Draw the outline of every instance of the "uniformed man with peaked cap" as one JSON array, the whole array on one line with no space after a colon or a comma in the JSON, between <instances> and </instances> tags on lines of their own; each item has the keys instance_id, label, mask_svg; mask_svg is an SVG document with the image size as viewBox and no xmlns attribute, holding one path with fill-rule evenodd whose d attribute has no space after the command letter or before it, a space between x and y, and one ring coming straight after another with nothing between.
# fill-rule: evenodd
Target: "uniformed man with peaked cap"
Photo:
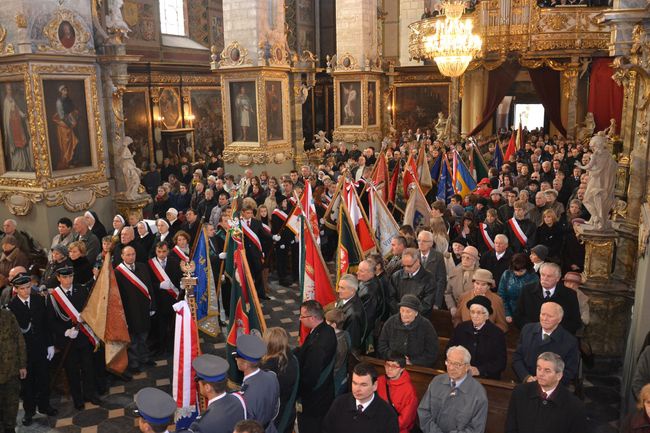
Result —
<instances>
[{"instance_id":1,"label":"uniformed man with peaked cap","mask_svg":"<svg viewBox=\"0 0 650 433\"><path fill-rule=\"evenodd\" d=\"M198 389L201 395L209 401L207 409L190 427L190 431L196 433L228 433L232 432L236 423L241 420L246 418L246 406L244 400L238 393L226 393L227 372L229 368L227 361L220 357L209 354L204 354L192 360L192 365L196 373L196 380L198 384Z\"/></svg>"},{"instance_id":2,"label":"uniformed man with peaked cap","mask_svg":"<svg viewBox=\"0 0 650 433\"><path fill-rule=\"evenodd\" d=\"M167 427L173 420L173 416L176 409L176 403L170 395L156 388L151 387L147 387L142 389L135 395L134 400L137 408L138 420L138 426L141 432L146 433L157 433L168 432Z\"/></svg>"},{"instance_id":3,"label":"uniformed man with peaked cap","mask_svg":"<svg viewBox=\"0 0 650 433\"><path fill-rule=\"evenodd\" d=\"M266 354L267 348L263 340L257 335L242 334L238 336L235 355L238 368L244 375L241 388L247 407L248 418L258 421L264 426L266 433L276 433L277 430L273 422L279 411L279 383L275 372L260 370L259 364L262 357Z\"/></svg>"}]
</instances>

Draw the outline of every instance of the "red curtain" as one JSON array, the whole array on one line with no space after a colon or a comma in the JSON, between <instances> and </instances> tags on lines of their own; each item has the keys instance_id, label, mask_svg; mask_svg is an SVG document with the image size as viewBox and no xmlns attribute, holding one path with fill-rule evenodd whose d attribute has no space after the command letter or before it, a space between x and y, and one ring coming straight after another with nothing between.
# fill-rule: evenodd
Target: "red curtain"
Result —
<instances>
[{"instance_id":1,"label":"red curtain","mask_svg":"<svg viewBox=\"0 0 650 433\"><path fill-rule=\"evenodd\" d=\"M588 111L593 113L596 126L596 131L601 131L608 127L612 118L616 120L617 128L617 132L620 133L621 118L623 99L623 88L616 83L612 78L613 69L611 68L612 58L598 58L593 60L591 67L590 82L588 102Z\"/></svg>"},{"instance_id":2,"label":"red curtain","mask_svg":"<svg viewBox=\"0 0 650 433\"><path fill-rule=\"evenodd\" d=\"M561 115L560 75L560 72L551 69L546 67L529 69L529 72L533 86L543 105L550 120L562 135L566 137L566 130L562 124Z\"/></svg>"},{"instance_id":3,"label":"red curtain","mask_svg":"<svg viewBox=\"0 0 650 433\"><path fill-rule=\"evenodd\" d=\"M488 92L485 106L482 115L482 119L479 123L473 130L469 132L468 136L472 136L480 132L492 118L498 106L506 95L515 79L520 68L519 62L506 62L499 67L489 72L488 83Z\"/></svg>"}]
</instances>

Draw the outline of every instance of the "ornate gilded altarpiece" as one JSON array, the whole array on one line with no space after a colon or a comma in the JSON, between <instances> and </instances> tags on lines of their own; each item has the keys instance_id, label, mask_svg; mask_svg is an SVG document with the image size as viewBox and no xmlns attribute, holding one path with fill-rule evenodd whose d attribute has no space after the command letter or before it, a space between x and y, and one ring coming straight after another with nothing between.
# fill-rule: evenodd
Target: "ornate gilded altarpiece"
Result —
<instances>
[{"instance_id":1,"label":"ornate gilded altarpiece","mask_svg":"<svg viewBox=\"0 0 650 433\"><path fill-rule=\"evenodd\" d=\"M222 102L225 147L223 155L225 163L236 163L242 166L271 163L281 164L293 157L290 123L289 84L287 73L283 70L248 68L240 71L230 70L221 74Z\"/></svg>"},{"instance_id":2,"label":"ornate gilded altarpiece","mask_svg":"<svg viewBox=\"0 0 650 433\"><path fill-rule=\"evenodd\" d=\"M16 64L0 64L0 84L12 83L14 88L24 88L24 118L25 132L29 138L29 150L33 159L32 171L6 171L7 167L4 163L0 175L0 197L13 215L27 215L35 203L44 202L48 207L62 205L69 211L80 211L91 207L97 198L108 196L109 190L105 170L103 131L98 96L97 71L94 65L33 62ZM6 161L4 146L0 146L1 160ZM8 136L2 136L3 144ZM6 99L6 89L3 94Z\"/></svg>"},{"instance_id":3,"label":"ornate gilded altarpiece","mask_svg":"<svg viewBox=\"0 0 650 433\"><path fill-rule=\"evenodd\" d=\"M381 140L380 104L379 95L381 91L381 80L379 74L355 72L340 72L334 74L334 119L335 123L334 140L348 142L377 142Z\"/></svg>"}]
</instances>

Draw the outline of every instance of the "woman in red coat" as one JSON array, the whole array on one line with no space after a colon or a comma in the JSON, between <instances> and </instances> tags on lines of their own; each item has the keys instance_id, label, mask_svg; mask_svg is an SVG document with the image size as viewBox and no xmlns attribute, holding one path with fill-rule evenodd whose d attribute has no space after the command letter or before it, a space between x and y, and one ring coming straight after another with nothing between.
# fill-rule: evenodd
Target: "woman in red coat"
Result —
<instances>
[{"instance_id":1,"label":"woman in red coat","mask_svg":"<svg viewBox=\"0 0 650 433\"><path fill-rule=\"evenodd\" d=\"M404 355L395 352L391 352L385 362L385 375L378 376L377 385L377 394L394 408L398 415L399 433L409 433L415 425L417 414L417 409L419 403L415 389L412 383L408 372L405 370L406 362Z\"/></svg>"},{"instance_id":2,"label":"woman in red coat","mask_svg":"<svg viewBox=\"0 0 650 433\"><path fill-rule=\"evenodd\" d=\"M650 433L650 384L646 384L641 390L639 394L639 401L637 406L638 410L628 416L621 425L620 433Z\"/></svg>"}]
</instances>

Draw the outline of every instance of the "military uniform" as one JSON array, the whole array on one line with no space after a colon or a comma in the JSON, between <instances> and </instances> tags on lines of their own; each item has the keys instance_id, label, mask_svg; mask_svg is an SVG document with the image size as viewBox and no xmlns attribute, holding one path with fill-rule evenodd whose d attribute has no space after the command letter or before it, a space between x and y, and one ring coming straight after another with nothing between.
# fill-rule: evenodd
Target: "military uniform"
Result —
<instances>
[{"instance_id":1,"label":"military uniform","mask_svg":"<svg viewBox=\"0 0 650 433\"><path fill-rule=\"evenodd\" d=\"M209 400L207 410L190 426L190 431L196 433L231 433L236 423L242 420L246 419L246 405L243 398L238 393L227 393L225 392ZM224 359L214 355L204 354L194 359L192 364L198 378L207 382L214 383L226 380L226 375L229 368L228 364Z\"/></svg>"},{"instance_id":2,"label":"military uniform","mask_svg":"<svg viewBox=\"0 0 650 433\"><path fill-rule=\"evenodd\" d=\"M291 212L291 207L282 208L282 202L279 202L279 207L272 212L271 219L271 230L274 241L276 263L276 267L280 285L287 287L292 283L292 278L290 272L290 255L292 250L292 246L295 241L295 236L292 231L285 226L286 221ZM284 196L281 201L285 201Z\"/></svg>"},{"instance_id":3,"label":"military uniform","mask_svg":"<svg viewBox=\"0 0 650 433\"><path fill-rule=\"evenodd\" d=\"M20 329L16 320L12 313L5 309L0 309L0 353L0 429L6 433L15 431L17 413L18 411L20 387L19 376L19 370L27 367L27 357L24 338L22 337Z\"/></svg>"},{"instance_id":4,"label":"military uniform","mask_svg":"<svg viewBox=\"0 0 650 433\"><path fill-rule=\"evenodd\" d=\"M25 341L27 352L27 377L21 381L21 390L25 415L23 424L28 426L31 422L31 418L35 413L37 406L40 412L55 415L56 411L50 407L49 401L50 391L49 387L50 383L49 371L48 352L51 359L54 353L54 349L50 331L48 327L45 298L36 294L32 294L24 301L17 295L11 300L8 306L16 318ZM27 275L21 274L12 280L12 285L17 286L31 285L31 278Z\"/></svg>"},{"instance_id":5,"label":"military uniform","mask_svg":"<svg viewBox=\"0 0 650 433\"><path fill-rule=\"evenodd\" d=\"M241 390L247 407L247 414L248 418L258 421L265 429L266 433L278 433L273 421L278 414L280 402L279 399L280 394L279 383L276 374L271 371L265 371L258 368L254 372L250 373L244 377ZM260 337L254 335L242 334L237 339L236 356L252 363L258 363L265 354L267 349L265 344Z\"/></svg>"},{"instance_id":6,"label":"military uniform","mask_svg":"<svg viewBox=\"0 0 650 433\"><path fill-rule=\"evenodd\" d=\"M145 422L151 426L158 426L169 425L176 410L176 403L170 395L158 389L150 387L147 387L140 390L133 398L137 408L137 413L142 419Z\"/></svg>"}]
</instances>

